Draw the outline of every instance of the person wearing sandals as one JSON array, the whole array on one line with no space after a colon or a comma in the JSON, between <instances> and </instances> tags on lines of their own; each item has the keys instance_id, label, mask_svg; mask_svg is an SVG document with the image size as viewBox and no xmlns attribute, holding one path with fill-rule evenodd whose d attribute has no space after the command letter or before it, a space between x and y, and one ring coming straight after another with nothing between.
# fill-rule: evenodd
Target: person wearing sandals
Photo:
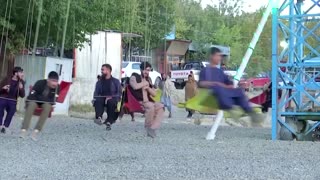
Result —
<instances>
[{"instance_id":1,"label":"person wearing sandals","mask_svg":"<svg viewBox=\"0 0 320 180\"><path fill-rule=\"evenodd\" d=\"M117 113L117 105L119 101L120 103L122 93L122 89L120 81L112 76L111 74L112 70L112 68L110 64L103 64L101 68L102 77L101 75L101 77L96 84L96 85L94 93L94 104L96 115L97 118L93 121L97 124L100 125L105 124L106 126L106 130L111 130L111 125L118 119L119 113L118 111ZM102 119L105 108L107 112L107 118L104 122Z\"/></svg>"}]
</instances>

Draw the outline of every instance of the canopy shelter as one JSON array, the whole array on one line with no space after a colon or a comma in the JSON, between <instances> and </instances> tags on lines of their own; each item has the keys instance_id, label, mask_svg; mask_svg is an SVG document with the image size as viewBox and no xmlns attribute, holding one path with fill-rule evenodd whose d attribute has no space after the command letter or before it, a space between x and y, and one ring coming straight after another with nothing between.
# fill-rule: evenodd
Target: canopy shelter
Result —
<instances>
[{"instance_id":1,"label":"canopy shelter","mask_svg":"<svg viewBox=\"0 0 320 180\"><path fill-rule=\"evenodd\" d=\"M174 39L176 40L167 40L164 46L157 49L156 52L157 56L158 68L161 73L167 73L171 71L173 65L178 65L182 63L183 63L185 59L185 55L192 41L190 40L178 40Z\"/></svg>"}]
</instances>

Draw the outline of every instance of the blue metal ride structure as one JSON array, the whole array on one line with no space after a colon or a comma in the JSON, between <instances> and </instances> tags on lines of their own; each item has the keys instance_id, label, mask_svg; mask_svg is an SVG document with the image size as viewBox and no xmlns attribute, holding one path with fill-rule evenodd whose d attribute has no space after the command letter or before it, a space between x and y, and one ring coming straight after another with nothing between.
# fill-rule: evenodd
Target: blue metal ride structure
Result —
<instances>
[{"instance_id":1,"label":"blue metal ride structure","mask_svg":"<svg viewBox=\"0 0 320 180\"><path fill-rule=\"evenodd\" d=\"M320 0L281 0L282 4L277 4L279 0L274 0L274 5L272 11L272 103L272 140L280 139L283 140L319 140L320 122L320 29ZM281 50L278 46L283 39L287 42L287 47ZM282 90L281 98L279 100L277 88Z\"/></svg>"}]
</instances>

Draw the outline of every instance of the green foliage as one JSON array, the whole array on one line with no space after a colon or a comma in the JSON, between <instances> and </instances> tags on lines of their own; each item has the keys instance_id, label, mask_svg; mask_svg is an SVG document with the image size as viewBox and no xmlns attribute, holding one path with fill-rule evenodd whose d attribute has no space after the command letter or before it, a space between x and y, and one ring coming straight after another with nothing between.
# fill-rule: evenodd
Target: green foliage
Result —
<instances>
[{"instance_id":1,"label":"green foliage","mask_svg":"<svg viewBox=\"0 0 320 180\"><path fill-rule=\"evenodd\" d=\"M167 32L165 32L164 23L170 28L173 24L173 16L165 17L163 13L173 14L174 7L169 5L174 4L174 0L82 0L71 0L71 2L69 14L66 14L68 0L43 0L43 7L40 7L40 1L36 0L13 0L11 8L10 19L9 18L10 0L3 0L8 2L8 9L5 2L0 8L0 30L4 29L8 31L8 40L7 47L10 52L14 53L20 50L24 47L31 49L33 46L38 14L41 8L43 10L41 16L39 34L37 43L37 47L51 47L60 48L62 44L63 28L67 17L68 21L66 32L65 47L67 49L81 46L83 42L87 41L85 34L92 34L99 30L115 30L123 32L130 32L140 34L144 36L135 43L143 47L146 43L149 48L156 47ZM1 32L1 36L6 36L6 31ZM144 5L148 3L148 8ZM16 44L13 42L23 42Z\"/></svg>"},{"instance_id":2,"label":"green foliage","mask_svg":"<svg viewBox=\"0 0 320 180\"><path fill-rule=\"evenodd\" d=\"M231 68L236 68L239 66L262 16L264 9L260 9L253 13L248 13L242 12L242 8L243 2L236 0L220 0L218 6L208 6L203 9L201 8L200 4L191 0L178 0L176 7L180 7L176 12L175 24L177 37L182 38L191 39L196 46L197 52L189 56L188 59L201 60L207 59L207 55L206 53L208 46L212 44L228 46L231 48L231 54L230 59L227 65ZM248 64L246 71L249 75L254 75L263 71L268 71L271 67L271 20L269 19Z\"/></svg>"},{"instance_id":3,"label":"green foliage","mask_svg":"<svg viewBox=\"0 0 320 180\"><path fill-rule=\"evenodd\" d=\"M68 23L66 31L65 49L80 47L83 42L87 41L84 35L94 33L98 30L117 30L123 32L142 34L143 38L135 38L134 40L129 38L124 39L126 51L128 51L134 47L148 55L150 49L163 45L165 36L174 26L176 31L176 39L183 39L192 40L197 51L196 53L189 54L188 59L201 60L207 59L207 49L212 44L231 46L231 55L228 64L231 68L235 68L239 66L262 16L264 9L260 9L252 13L247 13L242 11L243 2L240 0L222 0L215 6L201 7L201 1L189 0L71 0L71 4L69 14L66 14L68 0L43 0L43 7L40 6L40 0L12 0L12 6L10 6L11 0L4 0L0 9L0 30L1 36L8 37L7 48L7 52L14 54L25 47L29 49L33 47L37 22L37 15L42 7L43 12L41 16L39 35L37 47L54 47L58 50L62 44L63 30L66 18L68 18ZM268 71L271 67L271 20L269 19L247 66L246 72L253 75L262 71ZM317 42L316 38L312 35L305 40L315 48ZM310 28L315 26L318 22L309 22L305 25ZM305 49L307 54L311 50ZM9 11L11 12L9 20ZM318 31L315 35L319 35Z\"/></svg>"}]
</instances>

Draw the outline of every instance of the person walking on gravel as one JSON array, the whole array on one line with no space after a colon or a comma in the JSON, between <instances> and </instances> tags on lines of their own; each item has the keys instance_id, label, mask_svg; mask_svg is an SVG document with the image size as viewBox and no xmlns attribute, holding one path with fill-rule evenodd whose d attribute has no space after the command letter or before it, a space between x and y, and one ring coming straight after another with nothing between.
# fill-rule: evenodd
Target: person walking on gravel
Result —
<instances>
[{"instance_id":1,"label":"person walking on gravel","mask_svg":"<svg viewBox=\"0 0 320 180\"><path fill-rule=\"evenodd\" d=\"M187 83L186 81L185 90L185 101L187 101L195 96L197 91L197 83L194 78L193 74L189 74L188 79ZM187 109L186 109L188 113L187 118L191 118L194 112L193 110Z\"/></svg>"},{"instance_id":2,"label":"person walking on gravel","mask_svg":"<svg viewBox=\"0 0 320 180\"><path fill-rule=\"evenodd\" d=\"M2 133L6 133L6 131L9 127L11 123L13 117L16 111L16 108L18 96L22 98L24 98L25 94L25 91L23 78L24 74L23 73L23 69L20 67L14 67L13 71L13 75L9 77L4 79L0 84L1 89L0 92L0 132ZM6 110L6 116L4 120L4 125L3 123L4 113Z\"/></svg>"},{"instance_id":3,"label":"person walking on gravel","mask_svg":"<svg viewBox=\"0 0 320 180\"><path fill-rule=\"evenodd\" d=\"M156 96L156 91L153 86L151 82L151 80L149 76L149 72L151 71L151 67L150 63L146 62L142 62L144 63L141 63L140 68L141 74L133 73L131 77L130 78L129 84L130 84L128 88L134 97L139 101L140 101L145 111L145 126L147 133L148 137L155 138L156 136L156 130L159 129L163 116L164 111L163 108L164 107L162 103L160 103L156 102L151 98Z\"/></svg>"},{"instance_id":4,"label":"person walking on gravel","mask_svg":"<svg viewBox=\"0 0 320 180\"><path fill-rule=\"evenodd\" d=\"M117 112L117 105L120 100L121 100L122 90L121 84L119 80L113 77L112 78L111 71L112 73L112 68L110 64L103 64L101 68L101 71L102 75L100 79L96 84L95 90L94 93L94 105L97 119L94 120L95 123L99 125L106 124L106 130L111 130L111 126L117 119L119 115L119 112ZM107 119L103 122L102 118L106 107L107 111Z\"/></svg>"},{"instance_id":5,"label":"person walking on gravel","mask_svg":"<svg viewBox=\"0 0 320 180\"><path fill-rule=\"evenodd\" d=\"M41 113L38 121L31 136L32 140L37 140L37 135L38 137L39 132L41 132L54 104L59 93L59 86L58 84L59 80L59 76L55 71L51 71L48 75L47 79L40 80L35 83L28 97L27 98L26 105L26 109L24 119L22 124L21 133L21 138L25 138L30 125L32 116L34 112L37 107L41 107L42 108L42 112Z\"/></svg>"},{"instance_id":6,"label":"person walking on gravel","mask_svg":"<svg viewBox=\"0 0 320 180\"><path fill-rule=\"evenodd\" d=\"M254 112L252 108L249 104L249 102L244 93L242 89L238 88L234 88L233 82L229 79L227 75L225 75L223 71L216 67L222 62L222 57L221 50L215 47L211 48L210 62L210 66L202 69L200 73L199 82L200 87L209 88L213 94L217 99L220 109L229 111L232 114L231 110L235 104L239 106L251 117L251 124L254 126L261 126L264 119Z\"/></svg>"},{"instance_id":7,"label":"person walking on gravel","mask_svg":"<svg viewBox=\"0 0 320 180\"><path fill-rule=\"evenodd\" d=\"M162 91L162 93L160 98L161 104L162 102L167 109L168 109L169 113L169 118L173 117L172 116L172 102L171 100L172 92L174 92L174 84L171 82L170 77L168 77L165 73L161 74L162 78L161 83L160 81L159 87Z\"/></svg>"}]
</instances>

